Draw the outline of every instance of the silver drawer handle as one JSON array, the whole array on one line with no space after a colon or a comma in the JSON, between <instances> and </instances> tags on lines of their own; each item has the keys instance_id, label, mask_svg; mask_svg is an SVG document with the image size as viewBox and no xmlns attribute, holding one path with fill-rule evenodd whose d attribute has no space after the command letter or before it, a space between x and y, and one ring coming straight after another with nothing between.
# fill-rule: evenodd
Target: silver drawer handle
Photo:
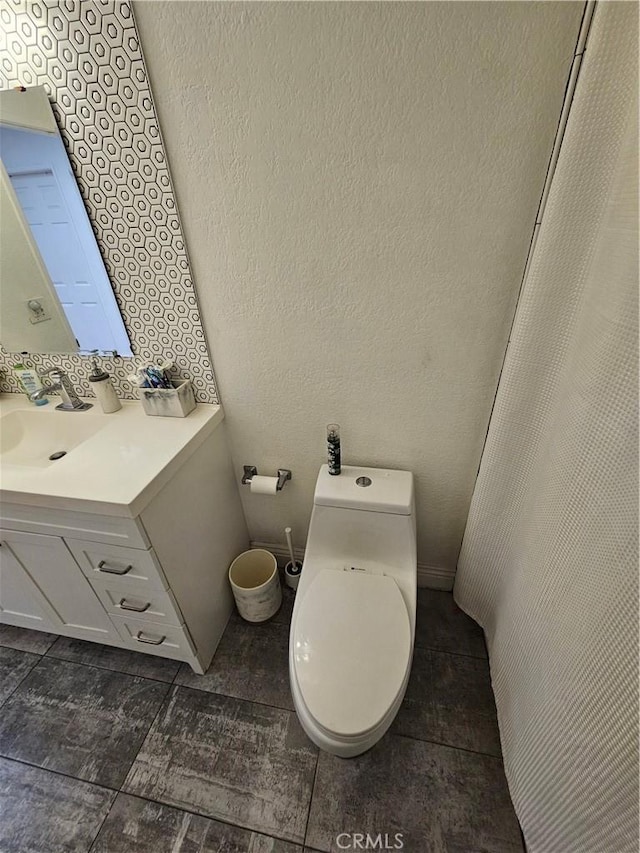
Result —
<instances>
[{"instance_id":1,"label":"silver drawer handle","mask_svg":"<svg viewBox=\"0 0 640 853\"><path fill-rule=\"evenodd\" d=\"M131 571L133 567L131 564L123 568L109 567L108 563L104 560L101 560L98 564L98 570L102 572L109 573L117 575L124 575Z\"/></svg>"},{"instance_id":2,"label":"silver drawer handle","mask_svg":"<svg viewBox=\"0 0 640 853\"><path fill-rule=\"evenodd\" d=\"M119 603L119 607L125 610L142 613L149 609L151 605L151 601L141 607L137 607L126 603L126 598L122 598Z\"/></svg>"},{"instance_id":3,"label":"silver drawer handle","mask_svg":"<svg viewBox=\"0 0 640 853\"><path fill-rule=\"evenodd\" d=\"M155 639L145 638L142 631L138 631L138 632L135 638L141 642L155 645L159 645L163 643L166 639L166 634L159 639Z\"/></svg>"}]
</instances>

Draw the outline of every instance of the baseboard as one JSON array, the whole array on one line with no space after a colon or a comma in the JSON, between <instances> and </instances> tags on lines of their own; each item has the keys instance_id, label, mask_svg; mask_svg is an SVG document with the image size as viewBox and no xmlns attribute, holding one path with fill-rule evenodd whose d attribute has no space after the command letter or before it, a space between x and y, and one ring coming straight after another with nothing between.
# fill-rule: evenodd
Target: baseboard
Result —
<instances>
[{"instance_id":1,"label":"baseboard","mask_svg":"<svg viewBox=\"0 0 640 853\"><path fill-rule=\"evenodd\" d=\"M279 566L282 567L291 560L289 554L286 544L251 540L250 544L252 548L258 548L266 550L273 554L276 558ZM294 555L296 559L302 561L304 557L304 548L300 548L294 547Z\"/></svg>"},{"instance_id":2,"label":"baseboard","mask_svg":"<svg viewBox=\"0 0 640 853\"><path fill-rule=\"evenodd\" d=\"M452 590L455 576L455 572L443 567L430 566L425 564L418 564L417 571L417 583L418 587L422 587L448 591Z\"/></svg>"},{"instance_id":3,"label":"baseboard","mask_svg":"<svg viewBox=\"0 0 640 853\"><path fill-rule=\"evenodd\" d=\"M455 573L448 569L418 563L417 572L417 587L425 587L434 589L450 591L453 587ZM264 549L274 554L280 567L284 566L290 559L288 551L285 544L252 540L251 547ZM294 553L296 560L304 560L304 548L294 548Z\"/></svg>"}]
</instances>

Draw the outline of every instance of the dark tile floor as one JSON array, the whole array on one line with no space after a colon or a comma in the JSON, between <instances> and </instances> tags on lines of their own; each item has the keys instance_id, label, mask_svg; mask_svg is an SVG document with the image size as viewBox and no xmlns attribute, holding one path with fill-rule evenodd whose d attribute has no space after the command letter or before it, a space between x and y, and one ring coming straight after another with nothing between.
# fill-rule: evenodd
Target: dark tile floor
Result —
<instances>
[{"instance_id":1,"label":"dark tile floor","mask_svg":"<svg viewBox=\"0 0 640 853\"><path fill-rule=\"evenodd\" d=\"M414 660L407 696L389 733L367 754L346 761L318 751L299 727L288 688L287 637L293 600L288 590L280 613L273 621L256 627L232 616L208 674L201 677L177 662L0 625L0 852L8 853L286 853L364 849L355 833L381 834L392 847L401 832L402 850L420 853L522 853L521 837L504 778L486 651L481 629L454 606L451 594L420 589Z\"/></svg>"}]
</instances>

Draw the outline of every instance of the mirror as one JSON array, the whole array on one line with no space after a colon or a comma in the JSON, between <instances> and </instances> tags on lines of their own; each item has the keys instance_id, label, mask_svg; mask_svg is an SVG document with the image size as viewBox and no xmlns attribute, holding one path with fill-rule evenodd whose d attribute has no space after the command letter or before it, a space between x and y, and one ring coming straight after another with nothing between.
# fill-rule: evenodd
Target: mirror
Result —
<instances>
[{"instance_id":1,"label":"mirror","mask_svg":"<svg viewBox=\"0 0 640 853\"><path fill-rule=\"evenodd\" d=\"M114 351L123 356L132 356L131 345L78 187L44 87L0 92L0 214L2 221L0 232L0 342L10 352L52 353L97 350Z\"/></svg>"}]
</instances>

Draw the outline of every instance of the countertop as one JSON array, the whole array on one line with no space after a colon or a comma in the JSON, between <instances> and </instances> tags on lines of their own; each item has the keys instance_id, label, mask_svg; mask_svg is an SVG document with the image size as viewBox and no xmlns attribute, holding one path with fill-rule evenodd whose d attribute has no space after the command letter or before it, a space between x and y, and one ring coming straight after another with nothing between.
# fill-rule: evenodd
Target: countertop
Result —
<instances>
[{"instance_id":1,"label":"countertop","mask_svg":"<svg viewBox=\"0 0 640 853\"><path fill-rule=\"evenodd\" d=\"M38 506L133 518L142 511L184 462L215 429L224 417L221 405L200 404L185 418L157 417L146 416L139 401L122 401L122 410L111 414L103 414L95 397L85 400L95 405L86 412L64 412L55 410L54 397L48 406L36 407L20 394L1 394L0 399L0 430L5 415L18 410L31 412L38 417L56 420L56 432L64 427L64 419L101 418L105 424L95 422L98 429L91 437L78 444L62 458L44 465L10 464L0 453L0 501L29 506Z\"/></svg>"}]
</instances>

